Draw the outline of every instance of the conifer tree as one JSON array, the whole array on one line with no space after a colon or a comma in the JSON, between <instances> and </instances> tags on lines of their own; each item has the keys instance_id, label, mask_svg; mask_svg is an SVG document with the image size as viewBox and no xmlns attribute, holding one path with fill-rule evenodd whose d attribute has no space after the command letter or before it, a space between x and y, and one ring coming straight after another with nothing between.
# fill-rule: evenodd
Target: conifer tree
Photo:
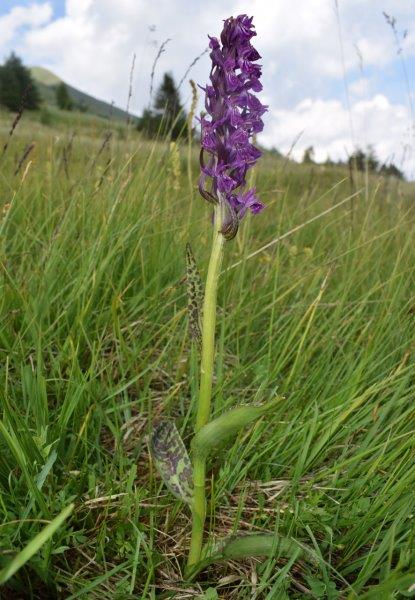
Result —
<instances>
[{"instance_id":1,"label":"conifer tree","mask_svg":"<svg viewBox=\"0 0 415 600\"><path fill-rule=\"evenodd\" d=\"M314 147L312 146L310 146L305 149L303 157L303 163L313 163L314 161Z\"/></svg>"},{"instance_id":2,"label":"conifer tree","mask_svg":"<svg viewBox=\"0 0 415 600\"><path fill-rule=\"evenodd\" d=\"M30 110L37 109L40 103L40 98L38 90L32 78L29 70L23 64L21 59L12 52L5 62L0 68L0 104L12 111L18 111L22 106L26 109Z\"/></svg>"},{"instance_id":3,"label":"conifer tree","mask_svg":"<svg viewBox=\"0 0 415 600\"><path fill-rule=\"evenodd\" d=\"M155 97L154 107L159 114L163 114L167 121L171 123L179 116L182 109L180 101L180 96L175 84L174 80L171 74L165 73L161 84Z\"/></svg>"},{"instance_id":4,"label":"conifer tree","mask_svg":"<svg viewBox=\"0 0 415 600\"><path fill-rule=\"evenodd\" d=\"M169 73L165 73L161 84L156 94L154 104L152 109L146 108L138 122L137 128L151 137L158 134L162 135L168 133L172 139L176 139L181 133L185 134L186 124L186 117L180 99L180 95L175 83L173 76Z\"/></svg>"},{"instance_id":5,"label":"conifer tree","mask_svg":"<svg viewBox=\"0 0 415 600\"><path fill-rule=\"evenodd\" d=\"M69 94L68 89L64 82L60 82L55 91L56 96L56 100L58 107L62 110L66 110L70 111L74 109L74 104L70 95Z\"/></svg>"}]
</instances>

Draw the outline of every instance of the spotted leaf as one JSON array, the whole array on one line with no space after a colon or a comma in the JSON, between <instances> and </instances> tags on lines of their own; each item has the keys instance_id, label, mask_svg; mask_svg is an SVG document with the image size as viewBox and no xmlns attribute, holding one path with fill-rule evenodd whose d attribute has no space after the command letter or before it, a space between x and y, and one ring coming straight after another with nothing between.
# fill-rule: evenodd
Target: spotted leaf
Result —
<instances>
[{"instance_id":1,"label":"spotted leaf","mask_svg":"<svg viewBox=\"0 0 415 600\"><path fill-rule=\"evenodd\" d=\"M201 320L203 297L203 285L196 263L190 244L186 244L186 273L188 300L189 330L191 338L197 345L200 349L201 343Z\"/></svg>"},{"instance_id":2,"label":"spotted leaf","mask_svg":"<svg viewBox=\"0 0 415 600\"><path fill-rule=\"evenodd\" d=\"M155 465L164 482L168 488L176 497L189 504L191 503L192 497L192 469L190 460L187 451L179 433L174 423L170 421L163 420L156 425L150 440L150 450Z\"/></svg>"}]
</instances>

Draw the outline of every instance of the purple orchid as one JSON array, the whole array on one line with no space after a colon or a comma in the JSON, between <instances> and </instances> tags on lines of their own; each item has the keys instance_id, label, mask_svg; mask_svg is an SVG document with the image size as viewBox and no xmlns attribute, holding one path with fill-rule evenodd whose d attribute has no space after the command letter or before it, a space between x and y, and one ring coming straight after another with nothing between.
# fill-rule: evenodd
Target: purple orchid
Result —
<instances>
[{"instance_id":1,"label":"purple orchid","mask_svg":"<svg viewBox=\"0 0 415 600\"><path fill-rule=\"evenodd\" d=\"M258 92L263 88L260 82L261 66L254 62L261 57L249 40L256 35L251 19L246 15L239 16L225 20L221 38L222 46L217 38L210 37L212 67L210 75L211 84L205 87L205 107L208 115L201 118L201 174L199 182L200 193L207 200L216 204L221 201L225 201L228 216L222 232L230 238L236 234L239 221L249 209L254 215L262 210L263 206L256 196L255 188L243 191L246 181L246 174L249 168L255 164L261 153L250 141L253 135L263 130L262 115L268 110L252 92ZM211 178L210 190L206 186L207 177ZM203 156L206 151L210 156L206 163Z\"/></svg>"}]
</instances>

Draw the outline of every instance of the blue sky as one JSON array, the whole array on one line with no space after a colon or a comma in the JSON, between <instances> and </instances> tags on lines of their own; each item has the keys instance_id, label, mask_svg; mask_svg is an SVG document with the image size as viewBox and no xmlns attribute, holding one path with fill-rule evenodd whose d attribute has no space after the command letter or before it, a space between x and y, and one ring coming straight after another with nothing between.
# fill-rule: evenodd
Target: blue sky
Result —
<instances>
[{"instance_id":1,"label":"blue sky","mask_svg":"<svg viewBox=\"0 0 415 600\"><path fill-rule=\"evenodd\" d=\"M13 8L17 6L27 7L34 4L33 0L22 0L18 1L14 0L2 0L0 6L0 15L6 14ZM54 0L50 2L53 8L53 13L55 18L61 16L65 15L65 0Z\"/></svg>"},{"instance_id":2,"label":"blue sky","mask_svg":"<svg viewBox=\"0 0 415 600\"><path fill-rule=\"evenodd\" d=\"M292 156L299 159L307 146L314 145L317 160L344 158L357 145L372 144L382 160L399 162L408 175L415 176L415 10L415 0L334 0L203 0L68 0L0 0L0 60L13 49L30 65L45 66L69 83L91 94L124 107L127 99L129 71L133 54L136 54L132 108L137 114L147 105L151 67L159 44L167 38L172 38L158 64L155 82L168 69L179 80L190 63L207 45L207 33L218 36L224 17L247 12L254 17L258 35L254 42L262 55L264 89L263 98L270 106L262 142L286 152L298 137ZM190 76L200 83L206 83L209 71L209 59L206 54L191 71ZM383 11L396 18L396 30L403 52L398 55L393 31L384 19ZM190 97L187 80L181 90L184 102ZM409 93L402 69L403 57L410 87ZM343 64L340 42L342 38Z\"/></svg>"}]
</instances>

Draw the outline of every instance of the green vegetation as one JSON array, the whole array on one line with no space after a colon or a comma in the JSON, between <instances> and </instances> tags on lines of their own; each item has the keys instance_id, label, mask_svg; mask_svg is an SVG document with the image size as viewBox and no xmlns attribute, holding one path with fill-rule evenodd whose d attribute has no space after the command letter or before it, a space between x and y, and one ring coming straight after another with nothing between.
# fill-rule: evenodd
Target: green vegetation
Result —
<instances>
[{"instance_id":1,"label":"green vegetation","mask_svg":"<svg viewBox=\"0 0 415 600\"><path fill-rule=\"evenodd\" d=\"M64 82L60 82L57 86L55 90L56 96L56 102L59 109L64 110L73 110L74 104L70 96L66 85Z\"/></svg>"},{"instance_id":2,"label":"green vegetation","mask_svg":"<svg viewBox=\"0 0 415 600\"><path fill-rule=\"evenodd\" d=\"M184 278L186 241L190 241L199 266L205 274L212 231L208 205L197 195L197 146L191 156L192 187L188 186L187 142L149 141L125 124L50 108L46 125L40 113L24 114L0 160L1 297L0 546L1 596L7 598L124 599L143 598L310 599L382 599L410 597L415 583L414 504L414 341L415 185L357 169L350 178L349 167L291 163L276 152L266 154L253 178L267 210L254 220L248 217L234 241L228 242L219 286L216 377L212 405L213 418L242 403L266 403L280 395L284 397L256 426L244 430L229 448L226 464L213 461L209 467L216 473L208 514L209 539L221 539L235 532L269 531L273 537L245 542L269 558L243 559L230 542L220 564L208 565L191 583L182 580L190 534L190 513L162 484L149 457L147 438L160 416L173 418L186 444L194 421L197 360L189 342ZM11 115L0 111L0 133L6 141Z\"/></svg>"},{"instance_id":3,"label":"green vegetation","mask_svg":"<svg viewBox=\"0 0 415 600\"><path fill-rule=\"evenodd\" d=\"M353 169L363 172L367 170L373 173L379 173L383 175L396 177L403 180L404 178L403 172L395 165L391 161L388 165L387 163L381 164L375 153L373 148L369 146L366 152L359 148L356 149L349 158L348 164Z\"/></svg>"},{"instance_id":4,"label":"green vegetation","mask_svg":"<svg viewBox=\"0 0 415 600\"><path fill-rule=\"evenodd\" d=\"M184 134L186 129L186 117L183 108L181 104L180 95L173 78L171 74L165 73L162 81L156 95L153 108L144 109L142 116L138 119L137 128L142 133L151 138L166 134L173 139L177 139L179 136Z\"/></svg>"},{"instance_id":5,"label":"green vegetation","mask_svg":"<svg viewBox=\"0 0 415 600\"><path fill-rule=\"evenodd\" d=\"M90 96L65 83L49 70L39 67L27 68L16 54L12 53L0 68L0 108L5 108L16 113L22 110L35 110L41 107L45 114L55 107L65 111L75 110L83 113L87 112L96 117L125 121L130 118L127 112L118 108L113 105Z\"/></svg>"},{"instance_id":6,"label":"green vegetation","mask_svg":"<svg viewBox=\"0 0 415 600\"><path fill-rule=\"evenodd\" d=\"M377 157L373 147L369 145L365 151L358 147L355 150L349 157L347 163L340 161L335 163L328 157L325 164L328 166L332 166L336 164L339 166L344 166L348 165L351 173L358 171L362 173L369 172L372 174L379 174L388 177L394 177L404 181L405 178L403 173L392 161L381 163ZM310 164L314 162L314 149L312 145L304 150L303 163Z\"/></svg>"},{"instance_id":7,"label":"green vegetation","mask_svg":"<svg viewBox=\"0 0 415 600\"><path fill-rule=\"evenodd\" d=\"M59 105L59 97L62 92L62 85L65 86L67 94L74 110L82 112L89 112L91 115L113 120L127 120L128 116L127 112L114 106L114 105L97 99L63 82L52 72L42 67L32 67L30 71L38 89L43 102L48 108L63 107ZM68 108L63 109L68 111Z\"/></svg>"},{"instance_id":8,"label":"green vegetation","mask_svg":"<svg viewBox=\"0 0 415 600\"><path fill-rule=\"evenodd\" d=\"M23 64L19 57L12 53L7 59L4 64L0 66L0 106L16 112L21 111L23 106L27 110L33 110L39 108L40 102L40 98L38 90L31 76L30 72Z\"/></svg>"}]
</instances>

